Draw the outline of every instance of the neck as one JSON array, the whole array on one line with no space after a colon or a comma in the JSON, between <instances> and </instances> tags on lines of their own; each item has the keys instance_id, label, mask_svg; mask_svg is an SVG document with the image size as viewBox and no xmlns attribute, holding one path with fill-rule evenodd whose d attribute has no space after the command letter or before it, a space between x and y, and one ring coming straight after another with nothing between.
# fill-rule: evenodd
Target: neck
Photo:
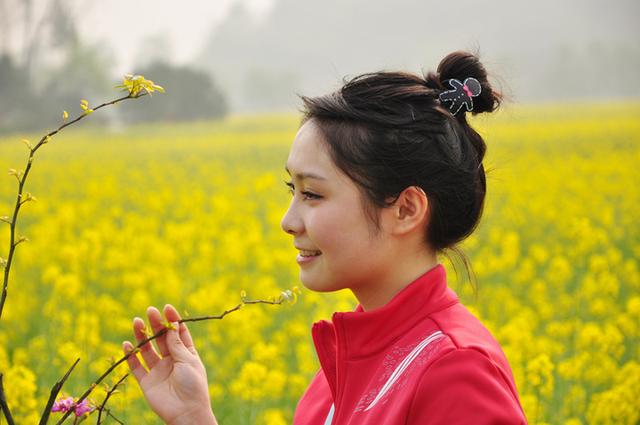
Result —
<instances>
[{"instance_id":1,"label":"neck","mask_svg":"<svg viewBox=\"0 0 640 425\"><path fill-rule=\"evenodd\" d=\"M402 262L393 263L393 271L386 276L382 276L374 282L369 282L363 286L351 289L364 311L369 311L383 306L389 302L394 296L412 282L438 264L437 255L433 254L420 257L409 258Z\"/></svg>"}]
</instances>

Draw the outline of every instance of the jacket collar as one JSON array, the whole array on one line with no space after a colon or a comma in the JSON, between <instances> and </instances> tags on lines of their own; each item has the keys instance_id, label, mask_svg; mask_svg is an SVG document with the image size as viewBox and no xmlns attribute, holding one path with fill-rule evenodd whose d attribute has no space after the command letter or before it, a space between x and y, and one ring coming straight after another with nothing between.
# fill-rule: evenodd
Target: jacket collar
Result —
<instances>
[{"instance_id":1,"label":"jacket collar","mask_svg":"<svg viewBox=\"0 0 640 425\"><path fill-rule=\"evenodd\" d=\"M406 286L391 299L387 304L374 310L364 311L359 303L354 312L337 312L333 314L331 322L321 321L315 323L312 332L317 351L340 351L345 360L369 356L374 354L389 346L427 316L457 302L458 298L454 291L447 287L446 280L446 271L443 265L439 263ZM325 328L332 327L334 332L320 331L320 328ZM318 344L324 346L318 350Z\"/></svg>"}]
</instances>

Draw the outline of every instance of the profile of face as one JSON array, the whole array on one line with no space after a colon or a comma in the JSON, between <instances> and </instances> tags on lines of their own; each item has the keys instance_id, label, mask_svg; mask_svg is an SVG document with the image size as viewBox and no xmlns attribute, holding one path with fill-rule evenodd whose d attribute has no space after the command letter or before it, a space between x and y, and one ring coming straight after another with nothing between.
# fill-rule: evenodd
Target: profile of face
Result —
<instances>
[{"instance_id":1,"label":"profile of face","mask_svg":"<svg viewBox=\"0 0 640 425\"><path fill-rule=\"evenodd\" d=\"M293 195L290 205L281 222L282 229L293 236L295 246L299 251L297 261L300 267L300 279L305 286L313 291L325 292L348 288L354 289L376 279L388 260L384 229L378 232L372 231L372 224L363 207L362 195L355 183L334 164L320 130L312 118L305 122L298 131L291 148L286 167L291 177L289 184Z\"/></svg>"}]
</instances>

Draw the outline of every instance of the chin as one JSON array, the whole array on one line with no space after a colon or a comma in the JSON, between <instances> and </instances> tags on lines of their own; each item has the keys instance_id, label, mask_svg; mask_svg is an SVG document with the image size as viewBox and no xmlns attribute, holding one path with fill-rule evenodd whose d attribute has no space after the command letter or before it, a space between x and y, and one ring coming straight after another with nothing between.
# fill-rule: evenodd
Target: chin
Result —
<instances>
[{"instance_id":1,"label":"chin","mask_svg":"<svg viewBox=\"0 0 640 425\"><path fill-rule=\"evenodd\" d=\"M343 289L337 285L336 286L336 282L329 281L325 279L320 279L316 276L313 276L313 273L309 273L302 271L300 273L300 280L304 287L312 291L317 292L332 292Z\"/></svg>"}]
</instances>

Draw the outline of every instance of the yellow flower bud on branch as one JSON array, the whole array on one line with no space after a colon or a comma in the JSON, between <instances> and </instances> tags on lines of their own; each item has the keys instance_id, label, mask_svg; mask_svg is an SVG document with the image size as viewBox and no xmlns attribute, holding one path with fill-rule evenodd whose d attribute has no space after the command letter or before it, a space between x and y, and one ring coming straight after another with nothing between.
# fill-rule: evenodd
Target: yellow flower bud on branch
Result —
<instances>
[{"instance_id":1,"label":"yellow flower bud on branch","mask_svg":"<svg viewBox=\"0 0 640 425\"><path fill-rule=\"evenodd\" d=\"M154 335L152 331L145 325L141 330L141 333L145 335L147 337L149 337Z\"/></svg>"},{"instance_id":2,"label":"yellow flower bud on branch","mask_svg":"<svg viewBox=\"0 0 640 425\"><path fill-rule=\"evenodd\" d=\"M300 292L300 290L298 286L294 286L291 290L286 290L282 292L281 291L280 299L288 301L291 304L295 304L297 300L298 295Z\"/></svg>"},{"instance_id":3,"label":"yellow flower bud on branch","mask_svg":"<svg viewBox=\"0 0 640 425\"><path fill-rule=\"evenodd\" d=\"M11 175L15 176L19 183L21 180L21 179L23 172L22 170L9 169L8 171L8 175L13 176Z\"/></svg>"},{"instance_id":4,"label":"yellow flower bud on branch","mask_svg":"<svg viewBox=\"0 0 640 425\"><path fill-rule=\"evenodd\" d=\"M20 194L19 197L21 198L20 205L30 201L37 201L37 198L33 196L30 192L26 192L25 194Z\"/></svg>"},{"instance_id":5,"label":"yellow flower bud on branch","mask_svg":"<svg viewBox=\"0 0 640 425\"><path fill-rule=\"evenodd\" d=\"M126 74L123 79L123 84L116 86L124 91L128 91L131 97L137 97L146 94L152 95L151 94L156 91L163 93L166 92L162 86L156 85L153 81L145 79L145 77L141 75Z\"/></svg>"},{"instance_id":6,"label":"yellow flower bud on branch","mask_svg":"<svg viewBox=\"0 0 640 425\"><path fill-rule=\"evenodd\" d=\"M68 118L68 116L69 116L67 111L65 110L64 110L62 115L63 119L63 123L64 121L65 123Z\"/></svg>"},{"instance_id":7,"label":"yellow flower bud on branch","mask_svg":"<svg viewBox=\"0 0 640 425\"><path fill-rule=\"evenodd\" d=\"M88 101L86 99L82 99L80 103L80 106L84 113L84 115L87 115L94 112L94 110L90 108L89 107Z\"/></svg>"},{"instance_id":8,"label":"yellow flower bud on branch","mask_svg":"<svg viewBox=\"0 0 640 425\"><path fill-rule=\"evenodd\" d=\"M21 243L24 242L28 242L29 240L28 238L24 236L20 236L16 242L14 243L14 247L15 247Z\"/></svg>"}]
</instances>

